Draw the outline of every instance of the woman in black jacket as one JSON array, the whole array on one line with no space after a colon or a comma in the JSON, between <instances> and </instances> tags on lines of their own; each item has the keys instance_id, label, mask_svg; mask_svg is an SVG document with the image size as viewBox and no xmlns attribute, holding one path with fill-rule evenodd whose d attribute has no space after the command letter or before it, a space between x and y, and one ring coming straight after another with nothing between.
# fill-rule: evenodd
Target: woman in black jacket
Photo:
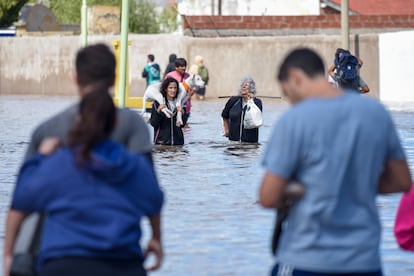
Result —
<instances>
[{"instance_id":1,"label":"woman in black jacket","mask_svg":"<svg viewBox=\"0 0 414 276\"><path fill-rule=\"evenodd\" d=\"M254 102L259 108L262 112L262 101L255 97L256 91L256 86L254 81L251 77L247 76L241 80L240 85L238 96L231 97L227 102L222 112L223 125L225 134L231 141L235 141L251 143L258 143L258 128L249 129L245 129L243 124L243 120L245 115L247 101L252 98Z\"/></svg>"},{"instance_id":2,"label":"woman in black jacket","mask_svg":"<svg viewBox=\"0 0 414 276\"><path fill-rule=\"evenodd\" d=\"M177 123L177 115L176 102L178 93L179 85L177 81L173 78L169 77L164 80L161 85L160 91L165 99L165 104L161 104L155 101L152 108L150 123L154 129L154 143L161 145L184 145L184 135L182 129L185 125L189 116L185 113L185 108L183 108L183 117L182 115L183 123L181 124ZM168 116L161 110L166 107L171 111L172 115L171 117Z\"/></svg>"}]
</instances>

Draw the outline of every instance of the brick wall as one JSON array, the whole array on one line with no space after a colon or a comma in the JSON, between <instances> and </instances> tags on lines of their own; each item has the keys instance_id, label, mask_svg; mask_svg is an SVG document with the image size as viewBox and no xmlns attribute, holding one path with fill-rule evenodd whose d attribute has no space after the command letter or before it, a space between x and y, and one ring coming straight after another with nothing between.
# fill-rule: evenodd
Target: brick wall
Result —
<instances>
[{"instance_id":1,"label":"brick wall","mask_svg":"<svg viewBox=\"0 0 414 276\"><path fill-rule=\"evenodd\" d=\"M340 14L328 14L317 16L187 16L183 15L183 26L184 30L188 29L197 30L260 30L283 29L287 30L304 29L339 29L341 24L341 18ZM349 18L350 28L371 29L397 29L414 28L414 15L351 15Z\"/></svg>"}]
</instances>

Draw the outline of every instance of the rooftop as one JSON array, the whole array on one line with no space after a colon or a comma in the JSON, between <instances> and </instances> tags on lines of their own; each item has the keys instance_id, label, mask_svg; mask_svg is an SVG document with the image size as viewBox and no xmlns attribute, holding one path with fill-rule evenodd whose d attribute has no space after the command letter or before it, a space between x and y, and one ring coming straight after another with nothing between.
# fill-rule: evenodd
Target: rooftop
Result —
<instances>
[{"instance_id":1,"label":"rooftop","mask_svg":"<svg viewBox=\"0 0 414 276\"><path fill-rule=\"evenodd\" d=\"M349 0L349 5L351 12L364 15L401 15L414 14L414 0ZM329 0L324 2L332 7L336 7L340 8L341 0Z\"/></svg>"}]
</instances>

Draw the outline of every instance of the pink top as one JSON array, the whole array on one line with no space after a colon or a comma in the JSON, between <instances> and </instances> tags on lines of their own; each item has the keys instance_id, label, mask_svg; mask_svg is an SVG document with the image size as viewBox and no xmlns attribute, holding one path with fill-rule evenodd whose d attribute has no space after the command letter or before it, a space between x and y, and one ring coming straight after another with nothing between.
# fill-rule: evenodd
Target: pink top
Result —
<instances>
[{"instance_id":1,"label":"pink top","mask_svg":"<svg viewBox=\"0 0 414 276\"><path fill-rule=\"evenodd\" d=\"M184 76L182 76L175 70L170 72L166 75L165 75L164 79L169 78L167 77L171 77L175 79L179 82L181 82L186 79L190 76L186 71L184 74Z\"/></svg>"},{"instance_id":2,"label":"pink top","mask_svg":"<svg viewBox=\"0 0 414 276\"><path fill-rule=\"evenodd\" d=\"M407 250L414 251L414 187L408 192L402 196L398 210L394 227L394 231L396 239L401 248Z\"/></svg>"}]
</instances>

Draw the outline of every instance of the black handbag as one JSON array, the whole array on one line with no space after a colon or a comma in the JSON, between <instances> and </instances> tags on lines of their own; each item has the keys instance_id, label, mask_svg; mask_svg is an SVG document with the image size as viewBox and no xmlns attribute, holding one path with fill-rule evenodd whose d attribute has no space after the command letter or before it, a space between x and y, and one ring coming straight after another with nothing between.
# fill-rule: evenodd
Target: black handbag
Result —
<instances>
[{"instance_id":1,"label":"black handbag","mask_svg":"<svg viewBox=\"0 0 414 276\"><path fill-rule=\"evenodd\" d=\"M37 260L41 238L44 219L44 214L35 213L28 216L23 222L18 233L13 251L13 258L12 263L10 269L10 276L36 276L36 268Z\"/></svg>"}]
</instances>

